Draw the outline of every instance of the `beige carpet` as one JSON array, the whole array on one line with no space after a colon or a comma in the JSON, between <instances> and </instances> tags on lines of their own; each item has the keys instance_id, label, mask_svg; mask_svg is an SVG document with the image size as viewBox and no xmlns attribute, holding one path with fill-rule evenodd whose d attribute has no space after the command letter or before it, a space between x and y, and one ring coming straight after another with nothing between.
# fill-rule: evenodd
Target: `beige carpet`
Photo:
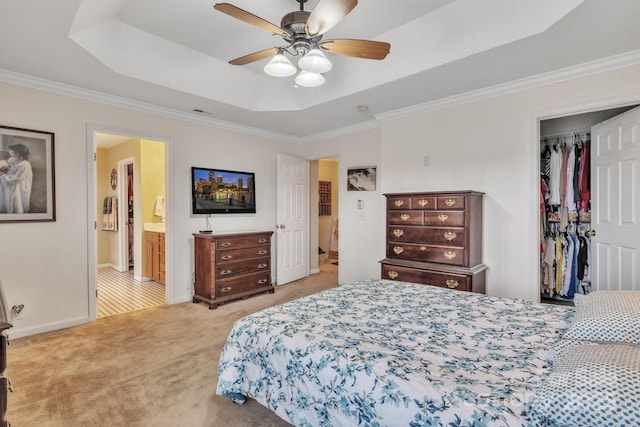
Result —
<instances>
[{"instance_id":1,"label":"beige carpet","mask_svg":"<svg viewBox=\"0 0 640 427\"><path fill-rule=\"evenodd\" d=\"M146 310L106 318L89 324L36 336L12 340L8 350L8 373L15 392L9 393L7 418L13 427L134 426L182 426L186 427L213 426L235 427L254 426L290 426L273 413L251 399L241 407L215 394L218 361L222 347L234 321L243 316L264 308L335 286L337 280L336 267L323 265L319 274L276 288L275 294L263 294L229 303L211 311L205 304L186 303L151 308Z\"/></svg>"}]
</instances>

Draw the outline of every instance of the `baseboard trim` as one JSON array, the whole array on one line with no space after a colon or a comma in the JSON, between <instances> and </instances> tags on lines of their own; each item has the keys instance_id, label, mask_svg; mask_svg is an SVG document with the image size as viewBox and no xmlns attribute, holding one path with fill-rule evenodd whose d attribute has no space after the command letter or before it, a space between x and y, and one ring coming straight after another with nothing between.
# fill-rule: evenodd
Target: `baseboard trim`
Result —
<instances>
[{"instance_id":1,"label":"baseboard trim","mask_svg":"<svg viewBox=\"0 0 640 427\"><path fill-rule=\"evenodd\" d=\"M39 334L68 328L84 324L89 323L89 316L84 316L78 318L70 319L60 322L51 323L35 327L25 328L13 328L8 330L7 332L10 339L15 339Z\"/></svg>"}]
</instances>

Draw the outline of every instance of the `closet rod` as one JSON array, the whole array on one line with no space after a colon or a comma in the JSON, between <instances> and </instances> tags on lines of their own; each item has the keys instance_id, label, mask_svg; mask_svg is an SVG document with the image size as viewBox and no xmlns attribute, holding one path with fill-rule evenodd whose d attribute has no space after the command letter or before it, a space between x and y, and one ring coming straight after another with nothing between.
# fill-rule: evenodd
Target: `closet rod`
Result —
<instances>
[{"instance_id":1,"label":"closet rod","mask_svg":"<svg viewBox=\"0 0 640 427\"><path fill-rule=\"evenodd\" d=\"M560 138L564 137L569 138L573 137L574 135L578 135L580 136L589 134L590 136L590 129L582 129L584 130L579 130L563 132L561 133L542 135L540 137L541 140L552 138Z\"/></svg>"}]
</instances>

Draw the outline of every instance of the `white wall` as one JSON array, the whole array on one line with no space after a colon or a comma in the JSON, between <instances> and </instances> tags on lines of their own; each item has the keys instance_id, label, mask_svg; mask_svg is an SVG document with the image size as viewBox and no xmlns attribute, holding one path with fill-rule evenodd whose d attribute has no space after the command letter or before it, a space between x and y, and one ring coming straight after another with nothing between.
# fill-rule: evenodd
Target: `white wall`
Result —
<instances>
[{"instance_id":1,"label":"white wall","mask_svg":"<svg viewBox=\"0 0 640 427\"><path fill-rule=\"evenodd\" d=\"M15 321L10 333L13 338L88 322L89 316L88 202L89 168L87 150L87 128L110 128L132 131L125 133L167 141L167 200L171 201L167 209L167 281L172 284L173 292L169 297L171 301L189 301L191 297L191 281L193 260L192 233L204 228L205 220L202 216L192 217L190 213L190 166L209 166L227 169L250 170L256 172L257 202L258 214L252 215L212 216L212 230L273 230L275 222L276 178L276 154L280 152L300 156L301 146L157 116L8 84L0 83L0 114L2 125L55 132L55 174L57 217L56 222L0 224L0 275L10 305L24 303L24 319Z\"/></svg>"},{"instance_id":2,"label":"white wall","mask_svg":"<svg viewBox=\"0 0 640 427\"><path fill-rule=\"evenodd\" d=\"M487 288L489 294L537 299L537 251L538 150L537 119L611 107L626 101L640 102L640 64L540 87L385 121L380 128L305 144L291 144L134 111L12 85L0 83L0 115L3 125L55 132L57 222L46 223L0 224L0 275L10 304L25 303L24 319L15 322L11 337L23 336L89 321L88 223L87 202L88 175L87 128L111 128L131 131L136 136L167 141L167 281L172 283L171 302L190 300L193 257L192 234L206 225L204 217L190 217L190 166L195 165L256 171L257 215L213 216L213 231L254 230L274 230L276 205L276 156L278 152L310 159L339 156L340 283L381 276L379 262L384 256L384 192L465 189L485 192L484 211L484 262L488 265ZM365 192L346 192L347 167L378 165L377 191ZM364 219L356 218L358 198L364 201ZM430 155L431 167L422 166L423 155Z\"/></svg>"},{"instance_id":3,"label":"white wall","mask_svg":"<svg viewBox=\"0 0 640 427\"><path fill-rule=\"evenodd\" d=\"M355 134L336 137L308 144L305 148L307 158L313 159L339 156L339 178L337 187L332 191L338 191L339 241L339 284L356 280L380 277L380 267L379 262L384 256L379 253L380 244L384 245L384 237L381 233L381 224L384 219L384 211L381 207L382 194L380 188L380 134L378 129L372 129ZM347 171L349 167L367 166L378 165L378 180L376 191L346 191ZM364 200L364 218L356 218L358 198Z\"/></svg>"},{"instance_id":4,"label":"white wall","mask_svg":"<svg viewBox=\"0 0 640 427\"><path fill-rule=\"evenodd\" d=\"M640 66L636 65L545 86L426 112L382 123L381 154L383 171L382 188L384 192L454 190L475 190L485 192L483 224L484 262L487 266L487 293L494 295L539 300L538 276L539 230L538 226L539 178L538 128L537 119L609 107L621 103L637 103L640 99ZM430 155L430 167L423 166L424 155Z\"/></svg>"}]
</instances>

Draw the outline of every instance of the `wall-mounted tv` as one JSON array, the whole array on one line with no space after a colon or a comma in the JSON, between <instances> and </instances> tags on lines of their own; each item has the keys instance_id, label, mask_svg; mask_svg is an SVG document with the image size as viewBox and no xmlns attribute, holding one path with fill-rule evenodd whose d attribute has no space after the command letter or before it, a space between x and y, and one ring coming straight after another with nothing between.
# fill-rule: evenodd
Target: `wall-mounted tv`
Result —
<instances>
[{"instance_id":1,"label":"wall-mounted tv","mask_svg":"<svg viewBox=\"0 0 640 427\"><path fill-rule=\"evenodd\" d=\"M191 167L192 193L192 214L222 214L245 213L256 213L255 192L255 174L251 172L246 172L196 167Z\"/></svg>"}]
</instances>

